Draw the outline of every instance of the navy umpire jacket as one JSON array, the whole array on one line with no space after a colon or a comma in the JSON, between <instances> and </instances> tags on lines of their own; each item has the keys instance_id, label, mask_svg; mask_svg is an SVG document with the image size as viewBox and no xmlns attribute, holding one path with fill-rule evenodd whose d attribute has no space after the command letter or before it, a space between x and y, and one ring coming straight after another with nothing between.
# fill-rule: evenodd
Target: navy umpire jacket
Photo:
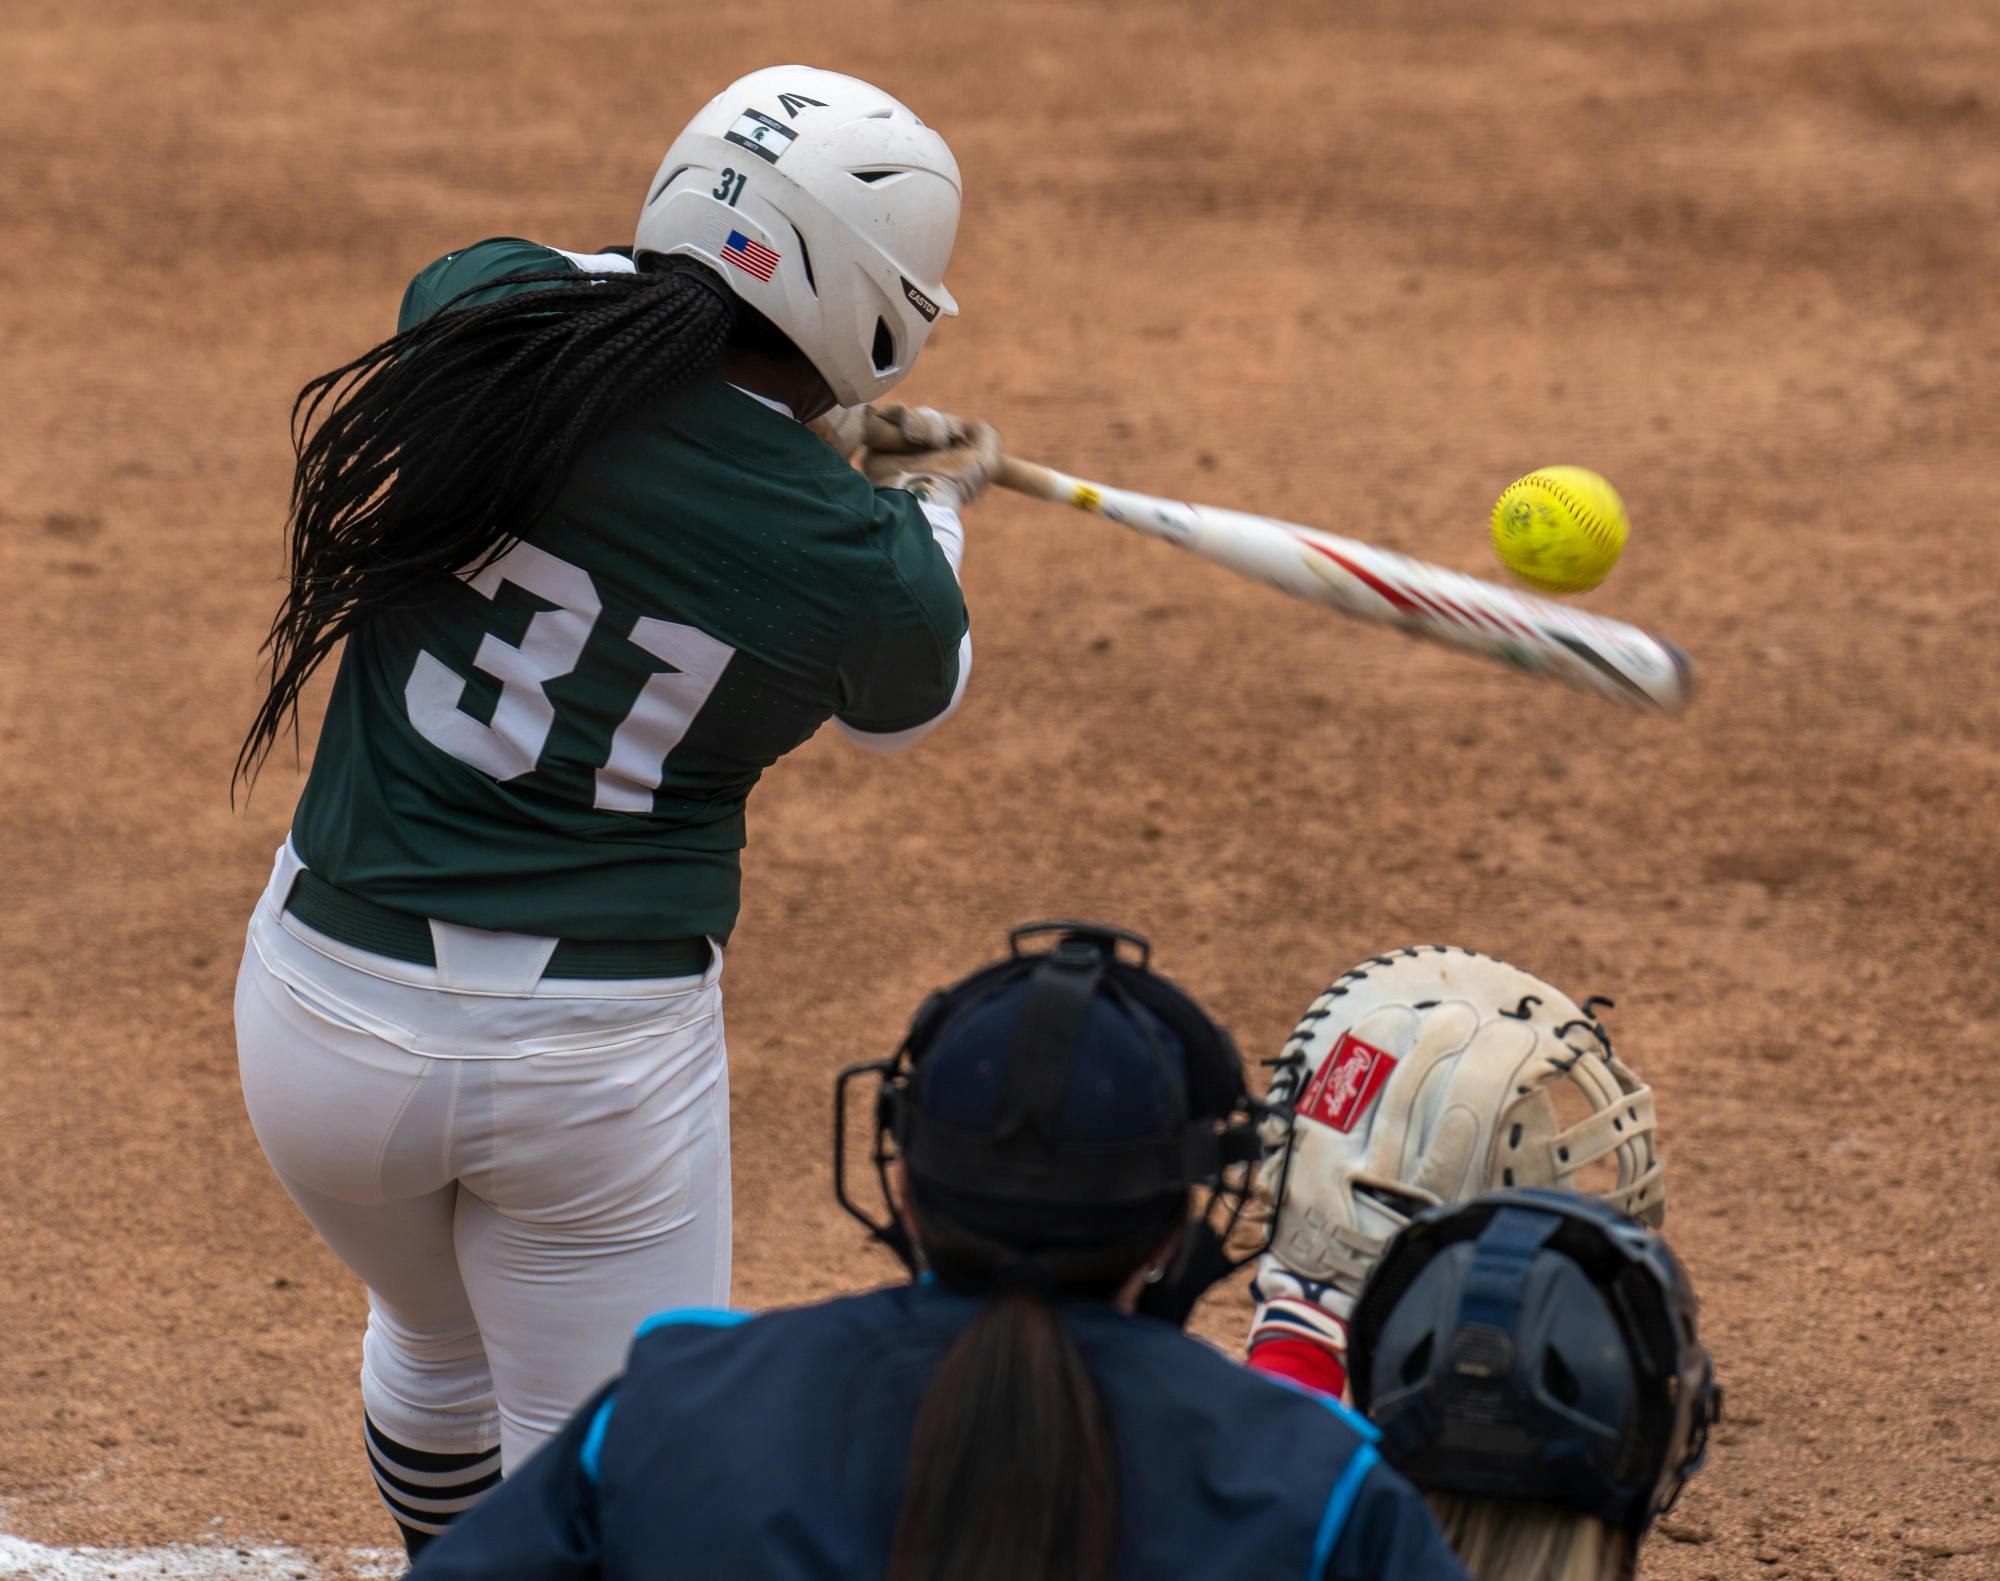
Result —
<instances>
[{"instance_id":1,"label":"navy umpire jacket","mask_svg":"<svg viewBox=\"0 0 2000 1581\"><path fill-rule=\"evenodd\" d=\"M902 1495L908 1439L931 1371L982 1304L979 1298L920 1283L758 1317L700 1309L660 1314L641 1327L624 1376L599 1393L562 1432L424 1551L414 1581L550 1581L599 1577L635 1581L821 1581L883 1577ZM1321 1581L1466 1581L1416 1491L1377 1457L1374 1429L1348 1409L1245 1368L1166 1323L1083 1300L1058 1307L1105 1399L1122 1477L1120 1576Z\"/></svg>"}]
</instances>

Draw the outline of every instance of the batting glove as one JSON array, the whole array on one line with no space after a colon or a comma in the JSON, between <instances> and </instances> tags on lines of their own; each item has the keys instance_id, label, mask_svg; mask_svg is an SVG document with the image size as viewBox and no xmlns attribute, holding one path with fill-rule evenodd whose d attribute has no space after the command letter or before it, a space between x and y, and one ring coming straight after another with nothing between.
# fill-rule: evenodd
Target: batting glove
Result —
<instances>
[{"instance_id":1,"label":"batting glove","mask_svg":"<svg viewBox=\"0 0 2000 1581\"><path fill-rule=\"evenodd\" d=\"M943 443L912 451L868 449L862 457L863 470L878 486L904 488L922 500L931 500L958 509L975 502L990 484L999 467L1003 451L1000 435L991 425L980 420L951 417L926 408L910 409L889 405L875 414L893 423L907 436L938 440Z\"/></svg>"}]
</instances>

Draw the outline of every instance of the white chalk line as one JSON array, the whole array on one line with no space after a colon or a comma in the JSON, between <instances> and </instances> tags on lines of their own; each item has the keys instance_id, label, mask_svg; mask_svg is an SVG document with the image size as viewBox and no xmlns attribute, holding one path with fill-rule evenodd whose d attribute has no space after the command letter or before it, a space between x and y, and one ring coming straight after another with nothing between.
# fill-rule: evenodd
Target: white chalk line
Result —
<instances>
[{"instance_id":1,"label":"white chalk line","mask_svg":"<svg viewBox=\"0 0 2000 1581\"><path fill-rule=\"evenodd\" d=\"M185 1543L144 1549L50 1546L0 1532L0 1579L30 1581L318 1581L329 1572L303 1552L284 1546ZM346 1549L338 1568L350 1576L387 1579L401 1576L408 1564L400 1552L387 1549Z\"/></svg>"}]
</instances>

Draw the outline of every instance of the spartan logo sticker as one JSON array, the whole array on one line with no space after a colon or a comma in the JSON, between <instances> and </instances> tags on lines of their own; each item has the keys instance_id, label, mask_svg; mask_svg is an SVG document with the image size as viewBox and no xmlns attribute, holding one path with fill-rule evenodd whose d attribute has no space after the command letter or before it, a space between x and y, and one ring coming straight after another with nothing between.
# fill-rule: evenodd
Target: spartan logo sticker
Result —
<instances>
[{"instance_id":1,"label":"spartan logo sticker","mask_svg":"<svg viewBox=\"0 0 2000 1581\"><path fill-rule=\"evenodd\" d=\"M743 112L724 135L727 140L744 148L768 162L775 163L798 135L793 129L757 110L751 109Z\"/></svg>"},{"instance_id":2,"label":"spartan logo sticker","mask_svg":"<svg viewBox=\"0 0 2000 1581\"><path fill-rule=\"evenodd\" d=\"M1397 1063L1396 1057L1345 1032L1298 1101L1297 1113L1343 1133L1350 1132L1371 1104Z\"/></svg>"},{"instance_id":3,"label":"spartan logo sticker","mask_svg":"<svg viewBox=\"0 0 2000 1581\"><path fill-rule=\"evenodd\" d=\"M927 322L935 321L940 310L938 304L916 286L906 277L899 276L905 296Z\"/></svg>"}]
</instances>

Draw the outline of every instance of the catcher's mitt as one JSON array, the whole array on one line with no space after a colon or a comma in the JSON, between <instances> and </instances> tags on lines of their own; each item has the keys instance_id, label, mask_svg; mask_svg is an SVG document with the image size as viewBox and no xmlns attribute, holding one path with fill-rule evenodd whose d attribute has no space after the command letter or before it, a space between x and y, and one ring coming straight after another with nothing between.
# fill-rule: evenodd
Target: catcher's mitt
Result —
<instances>
[{"instance_id":1,"label":"catcher's mitt","mask_svg":"<svg viewBox=\"0 0 2000 1581\"><path fill-rule=\"evenodd\" d=\"M1294 1125L1271 1124L1258 1187L1278 1220L1260 1277L1260 1297L1302 1297L1343 1320L1389 1239L1421 1208L1508 1186L1570 1187L1594 1192L1626 1212L1658 1226L1664 1215L1663 1169L1654 1145L1653 1094L1618 1057L1590 999L1581 1007L1549 984L1500 960L1453 946L1423 946L1374 957L1340 976L1310 1007L1287 1043L1269 1094L1272 1105L1295 1109Z\"/></svg>"}]
</instances>

